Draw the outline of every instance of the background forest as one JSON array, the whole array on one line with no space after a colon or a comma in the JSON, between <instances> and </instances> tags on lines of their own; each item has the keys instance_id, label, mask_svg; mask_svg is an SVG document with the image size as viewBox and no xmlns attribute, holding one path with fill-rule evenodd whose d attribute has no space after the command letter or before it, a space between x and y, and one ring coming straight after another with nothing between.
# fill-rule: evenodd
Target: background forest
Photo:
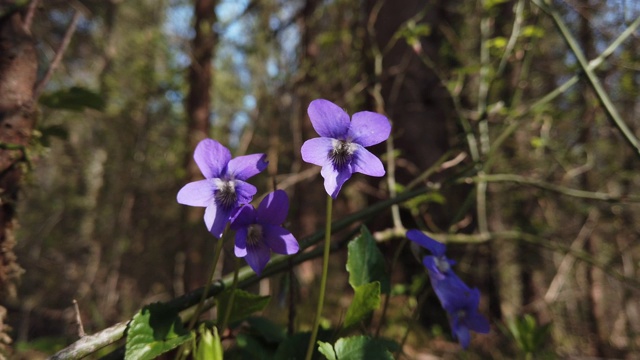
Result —
<instances>
[{"instance_id":1,"label":"background forest","mask_svg":"<svg viewBox=\"0 0 640 360\"><path fill-rule=\"evenodd\" d=\"M640 181L637 170L640 163L640 2L620 0L246 0L80 0L0 1L0 172L2 253L0 339L11 356L34 359L48 356L78 340L77 312L88 335L130 319L143 305L175 298L204 285L216 241L202 224L202 209L178 205L175 195L184 184L202 177L192 158L196 143L207 137L218 140L236 155L265 152L269 168L254 182L262 195L276 187L287 191L292 203L286 226L301 240L324 226L324 191L318 168L302 161L299 149L305 140L316 136L307 116L307 105L316 98L330 99L350 113L369 109L386 115L393 124L391 139L372 148L386 166L386 178L353 177L334 204L334 220L421 187L426 190L397 206L390 206L365 221L385 255L393 284L386 312L376 311L370 325L404 345L400 358L512 358L529 354L545 358L589 357L638 359L640 348ZM407 228L418 228L447 243L459 275L482 292L480 310L493 324L489 335L476 335L466 352L451 339L448 322L428 284L427 275L403 237ZM274 296L263 313L284 328L309 329L321 263L312 259L249 287L252 292ZM34 45L31 70L32 99L23 122L13 124L8 107L19 91L9 85L11 48L21 40ZM352 296L344 269L347 248L339 248L332 257L325 317L336 325L343 316L340 309ZM228 243L217 271L218 277L233 270L233 247ZM334 237L352 238L359 222ZM286 304L289 296L296 298L295 318Z\"/></svg>"}]
</instances>

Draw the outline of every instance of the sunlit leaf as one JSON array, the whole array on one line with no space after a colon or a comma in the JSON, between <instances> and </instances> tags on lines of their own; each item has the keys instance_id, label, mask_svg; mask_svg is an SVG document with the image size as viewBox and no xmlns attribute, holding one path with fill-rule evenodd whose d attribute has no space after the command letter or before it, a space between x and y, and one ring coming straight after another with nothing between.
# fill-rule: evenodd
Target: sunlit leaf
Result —
<instances>
[{"instance_id":1,"label":"sunlit leaf","mask_svg":"<svg viewBox=\"0 0 640 360\"><path fill-rule=\"evenodd\" d=\"M386 269L384 258L371 234L365 226L362 226L360 235L351 241L348 246L348 258L346 267L349 274L349 284L355 289L359 286L376 281L380 281L380 289L382 293L388 294L390 290L390 285L389 276Z\"/></svg>"},{"instance_id":2,"label":"sunlit leaf","mask_svg":"<svg viewBox=\"0 0 640 360\"><path fill-rule=\"evenodd\" d=\"M138 360L153 359L162 354L188 341L192 338L192 333L188 332L184 328L180 318L174 310L162 304L150 304L139 311L133 318L128 325L126 335L125 359L134 359Z\"/></svg>"},{"instance_id":3,"label":"sunlit leaf","mask_svg":"<svg viewBox=\"0 0 640 360\"><path fill-rule=\"evenodd\" d=\"M367 336L354 336L356 337L342 338L338 339L333 347L325 343L322 348L321 352L330 360L336 359L343 360L393 360L392 352L395 352L399 347L395 342L380 338L373 339ZM334 357L330 357L332 354L330 350L333 350Z\"/></svg>"},{"instance_id":4,"label":"sunlit leaf","mask_svg":"<svg viewBox=\"0 0 640 360\"><path fill-rule=\"evenodd\" d=\"M337 358L334 350L332 345L328 343L320 341L318 341L318 351L322 354L324 355L327 360L337 360Z\"/></svg>"},{"instance_id":5,"label":"sunlit leaf","mask_svg":"<svg viewBox=\"0 0 640 360\"><path fill-rule=\"evenodd\" d=\"M346 328L356 324L365 319L369 314L380 306L380 282L377 281L359 286L355 289L355 294L352 302L347 311L344 323L344 327Z\"/></svg>"}]
</instances>

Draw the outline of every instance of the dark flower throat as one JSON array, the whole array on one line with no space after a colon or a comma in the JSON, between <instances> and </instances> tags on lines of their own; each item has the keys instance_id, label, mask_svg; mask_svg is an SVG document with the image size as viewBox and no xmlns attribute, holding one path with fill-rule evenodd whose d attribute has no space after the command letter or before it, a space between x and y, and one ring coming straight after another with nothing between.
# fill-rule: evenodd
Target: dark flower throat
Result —
<instances>
[{"instance_id":1,"label":"dark flower throat","mask_svg":"<svg viewBox=\"0 0 640 360\"><path fill-rule=\"evenodd\" d=\"M223 208L227 210L231 209L236 205L237 199L237 195L235 189L235 184L231 181L224 181L219 185L219 189L215 193L214 198L216 203L217 203Z\"/></svg>"},{"instance_id":2,"label":"dark flower throat","mask_svg":"<svg viewBox=\"0 0 640 360\"><path fill-rule=\"evenodd\" d=\"M338 140L334 142L333 147L329 152L328 156L334 165L337 169L341 169L345 167L350 161L352 157L353 153L353 149L351 143L343 140Z\"/></svg>"}]
</instances>

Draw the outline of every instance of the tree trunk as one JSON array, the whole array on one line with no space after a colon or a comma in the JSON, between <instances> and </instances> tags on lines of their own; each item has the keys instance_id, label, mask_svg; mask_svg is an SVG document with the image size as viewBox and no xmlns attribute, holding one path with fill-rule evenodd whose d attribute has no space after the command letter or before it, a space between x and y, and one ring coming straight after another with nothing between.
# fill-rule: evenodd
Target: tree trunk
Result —
<instances>
[{"instance_id":1,"label":"tree trunk","mask_svg":"<svg viewBox=\"0 0 640 360\"><path fill-rule=\"evenodd\" d=\"M212 63L217 37L212 27L217 19L215 11L217 0L196 0L194 7L194 25L195 36L192 43L191 62L188 75L189 87L186 109L188 115L187 150L186 164L187 174L185 183L202 179L201 173L193 159L193 151L198 143L209 136L210 128L212 69ZM205 236L201 232L189 231L190 236L185 241L187 252L186 260L185 279L187 289L192 289L202 286L205 280L204 276L207 272L203 255L206 244ZM194 230L199 226L203 227L203 208L186 207L184 216L188 229ZM182 290L175 290L179 293Z\"/></svg>"},{"instance_id":2,"label":"tree trunk","mask_svg":"<svg viewBox=\"0 0 640 360\"><path fill-rule=\"evenodd\" d=\"M16 11L0 15L0 250L0 302L4 303L9 299L16 297L16 281L22 272L13 250L15 244L14 231L16 226L15 210L25 157L24 147L28 145L34 126L34 109L33 90L35 86L37 73L37 61L35 45L30 33L23 25L23 15ZM8 334L9 330L4 323L6 309L0 306L0 357L8 352L11 340Z\"/></svg>"}]
</instances>

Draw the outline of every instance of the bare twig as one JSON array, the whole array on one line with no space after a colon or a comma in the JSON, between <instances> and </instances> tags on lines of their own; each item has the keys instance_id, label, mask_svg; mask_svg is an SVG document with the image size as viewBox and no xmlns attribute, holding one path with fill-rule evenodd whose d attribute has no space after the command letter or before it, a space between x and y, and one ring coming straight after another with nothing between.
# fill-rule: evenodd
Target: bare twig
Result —
<instances>
[{"instance_id":1,"label":"bare twig","mask_svg":"<svg viewBox=\"0 0 640 360\"><path fill-rule=\"evenodd\" d=\"M75 11L70 23L64 35L63 39L58 48L53 59L48 68L44 76L36 85L34 91L34 99L37 99L41 94L47 84L50 80L53 73L59 65L65 52L76 29L81 14L79 11Z\"/></svg>"},{"instance_id":2,"label":"bare twig","mask_svg":"<svg viewBox=\"0 0 640 360\"><path fill-rule=\"evenodd\" d=\"M509 117L512 121L510 125L500 133L493 142L488 162L492 160L492 154L499 149L502 143L517 129L521 126L521 122L525 119L525 115L541 108L568 90L579 81L581 75L575 75L543 97L532 104ZM623 31L600 55L588 63L587 69L592 71L602 65L606 59L614 53L616 49L640 27L640 16L630 24L628 28Z\"/></svg>"},{"instance_id":3,"label":"bare twig","mask_svg":"<svg viewBox=\"0 0 640 360\"><path fill-rule=\"evenodd\" d=\"M27 10L24 20L23 27L26 32L30 33L30 31L34 16L35 16L35 12L39 3L39 0L32 0L29 4Z\"/></svg>"},{"instance_id":4,"label":"bare twig","mask_svg":"<svg viewBox=\"0 0 640 360\"><path fill-rule=\"evenodd\" d=\"M578 61L582 70L586 75L586 77L601 103L609 118L622 134L624 138L635 151L638 156L640 156L640 142L635 136L633 132L624 121L604 89L600 81L592 69L590 69L590 65L580 47L556 9L539 0L532 1L545 12L550 15L559 31Z\"/></svg>"},{"instance_id":5,"label":"bare twig","mask_svg":"<svg viewBox=\"0 0 640 360\"><path fill-rule=\"evenodd\" d=\"M611 202L632 203L640 202L640 197L632 195L616 195L600 192L594 192L571 188L534 179L527 178L519 175L511 174L493 174L481 176L471 177L460 180L466 182L471 183L483 181L484 182L510 182L518 184L534 186L541 189L558 193L568 196L585 199Z\"/></svg>"},{"instance_id":6,"label":"bare twig","mask_svg":"<svg viewBox=\"0 0 640 360\"><path fill-rule=\"evenodd\" d=\"M73 303L76 317L76 322L78 326L78 337L83 338L86 334L84 330L82 322L79 308L78 303L76 299L73 299Z\"/></svg>"},{"instance_id":7,"label":"bare twig","mask_svg":"<svg viewBox=\"0 0 640 360\"><path fill-rule=\"evenodd\" d=\"M544 301L549 304L555 302L561 289L565 282L568 274L576 260L569 251L563 258L553 279L550 284L544 297ZM571 244L570 249L573 252L580 251L596 226L600 214L594 208L589 213L588 217L573 243Z\"/></svg>"}]
</instances>

